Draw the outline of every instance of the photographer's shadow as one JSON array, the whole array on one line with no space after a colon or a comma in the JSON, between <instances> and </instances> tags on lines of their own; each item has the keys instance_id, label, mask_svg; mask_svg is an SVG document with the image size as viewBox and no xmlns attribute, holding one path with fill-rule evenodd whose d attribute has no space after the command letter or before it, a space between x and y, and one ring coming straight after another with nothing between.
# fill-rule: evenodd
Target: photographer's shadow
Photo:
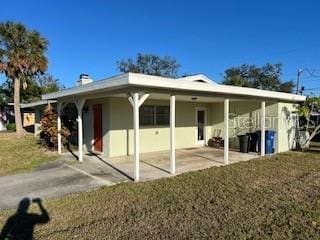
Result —
<instances>
[{"instance_id":1,"label":"photographer's shadow","mask_svg":"<svg viewBox=\"0 0 320 240\"><path fill-rule=\"evenodd\" d=\"M17 210L15 214L9 217L2 230L0 234L0 240L11 240L16 239L33 240L33 235L34 229L37 224L44 224L49 222L50 220L49 214L43 206L40 198L32 199L32 202L38 204L41 214L29 213L28 214L28 210L30 206L31 202L29 198L25 198L20 201Z\"/></svg>"}]
</instances>

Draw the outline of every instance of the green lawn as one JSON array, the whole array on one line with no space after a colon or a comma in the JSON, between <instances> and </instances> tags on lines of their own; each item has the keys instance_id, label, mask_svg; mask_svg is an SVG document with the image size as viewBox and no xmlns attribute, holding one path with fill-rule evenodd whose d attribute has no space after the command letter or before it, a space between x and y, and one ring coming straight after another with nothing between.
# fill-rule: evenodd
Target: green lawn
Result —
<instances>
[{"instance_id":1,"label":"green lawn","mask_svg":"<svg viewBox=\"0 0 320 240\"><path fill-rule=\"evenodd\" d=\"M45 151L37 142L36 138L32 134L28 134L22 139L17 139L14 132L2 132L0 135L0 176L12 174L31 170L43 163L57 158L57 154L49 151Z\"/></svg>"},{"instance_id":2,"label":"green lawn","mask_svg":"<svg viewBox=\"0 0 320 240\"><path fill-rule=\"evenodd\" d=\"M101 188L91 192L76 194L58 199L45 201L44 204L50 215L51 219L49 223L37 227L35 233L36 239L184 239L197 239L201 238L216 239L320 239L320 153L296 153L279 154L272 157L255 160L183 174L176 177L147 182L135 183L125 183L109 187ZM13 212L0 212L0 227ZM33 206L32 211L37 212L37 208Z\"/></svg>"}]
</instances>

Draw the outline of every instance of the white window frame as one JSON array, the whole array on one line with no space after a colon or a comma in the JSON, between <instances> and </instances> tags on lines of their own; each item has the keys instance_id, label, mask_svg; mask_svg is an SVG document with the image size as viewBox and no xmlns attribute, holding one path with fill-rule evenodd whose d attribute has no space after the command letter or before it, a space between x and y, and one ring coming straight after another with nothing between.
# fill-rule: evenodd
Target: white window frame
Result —
<instances>
[{"instance_id":1,"label":"white window frame","mask_svg":"<svg viewBox=\"0 0 320 240\"><path fill-rule=\"evenodd\" d=\"M146 125L141 123L141 121L143 117L141 115L140 118L141 118L140 122L140 126L143 127L158 127L156 126L165 127L170 126L170 106L164 105L159 105L147 104L143 106L141 106L141 108L144 107L152 107L153 109L154 114L153 119L153 124L151 125ZM168 116L169 121L168 124L160 124L162 125L157 124L157 107L167 107L169 109Z\"/></svg>"},{"instance_id":2,"label":"white window frame","mask_svg":"<svg viewBox=\"0 0 320 240\"><path fill-rule=\"evenodd\" d=\"M205 107L196 107L195 110L195 144L199 146L206 146L207 142L207 108ZM204 140L198 140L198 113L199 109L200 111L204 111Z\"/></svg>"}]
</instances>

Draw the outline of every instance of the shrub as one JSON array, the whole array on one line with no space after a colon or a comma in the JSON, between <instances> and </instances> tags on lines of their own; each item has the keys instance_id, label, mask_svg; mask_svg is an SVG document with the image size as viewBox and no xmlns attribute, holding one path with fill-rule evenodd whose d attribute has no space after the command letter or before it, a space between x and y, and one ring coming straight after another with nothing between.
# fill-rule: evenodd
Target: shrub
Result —
<instances>
[{"instance_id":1,"label":"shrub","mask_svg":"<svg viewBox=\"0 0 320 240\"><path fill-rule=\"evenodd\" d=\"M48 147L49 148L56 148L58 144L58 130L57 123L58 115L54 109L51 105L52 104L47 104L49 105L45 108L43 116L41 120L41 130L40 137L42 144ZM67 139L70 134L70 132L66 127L62 126L61 131L60 130L62 143L65 144L67 143Z\"/></svg>"},{"instance_id":2,"label":"shrub","mask_svg":"<svg viewBox=\"0 0 320 240\"><path fill-rule=\"evenodd\" d=\"M15 131L16 130L16 126L15 123L9 123L6 125L6 129L10 131Z\"/></svg>"}]
</instances>

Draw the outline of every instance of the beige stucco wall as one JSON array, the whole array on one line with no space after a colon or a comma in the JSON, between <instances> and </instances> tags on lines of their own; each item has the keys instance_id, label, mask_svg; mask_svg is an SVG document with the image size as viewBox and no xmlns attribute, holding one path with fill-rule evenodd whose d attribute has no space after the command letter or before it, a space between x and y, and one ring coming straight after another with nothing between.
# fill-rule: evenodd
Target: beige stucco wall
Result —
<instances>
[{"instance_id":1,"label":"beige stucco wall","mask_svg":"<svg viewBox=\"0 0 320 240\"><path fill-rule=\"evenodd\" d=\"M110 98L109 102L110 104L110 128L110 145L109 156L115 156L133 154L133 131L132 127L133 125L132 108L127 99L121 98ZM199 107L207 109L207 124L210 124L211 120L211 109L210 104L203 103L183 102L176 101L176 148L183 148L194 147L196 144L196 108ZM170 132L169 126L162 126L148 127L140 126L140 153L165 150L169 149ZM169 106L169 98L168 101L152 100L148 100L143 104L148 105L165 105ZM210 131L209 127L205 127L209 131L206 135L210 135Z\"/></svg>"},{"instance_id":2,"label":"beige stucco wall","mask_svg":"<svg viewBox=\"0 0 320 240\"><path fill-rule=\"evenodd\" d=\"M120 98L113 97L109 98L87 101L85 105L88 110L83 116L84 120L84 143L87 150L91 150L93 134L93 104L98 103L103 104L103 154L108 157L127 155L133 154L133 123L132 108L129 102L126 98ZM210 138L218 135L223 137L223 103L208 103L184 102L176 101L176 148L187 148L197 146L196 137L197 132L196 121L196 108L202 108L206 110L206 125L205 129L206 141ZM254 132L260 128L260 102L256 101L244 101L242 102L230 102L230 120L229 124L230 144L230 148L239 149L239 144L237 135L249 132ZM292 127L291 113L294 109L293 104L268 102L266 104L266 118L267 129L271 129L276 131L275 144L275 152L281 152L289 150L292 144L289 140L293 137L288 138L288 132ZM140 126L140 153L148 152L169 150L170 131L169 126L144 127ZM169 106L169 98L167 101L159 100L152 100L148 99L144 104L149 105L165 105ZM289 112L291 114L289 120L287 116ZM247 120L252 118L251 122Z\"/></svg>"},{"instance_id":3,"label":"beige stucco wall","mask_svg":"<svg viewBox=\"0 0 320 240\"><path fill-rule=\"evenodd\" d=\"M266 102L266 129L276 131L274 144L275 152L284 152L293 148L294 144L294 136L295 116L292 112L296 110L295 104L289 103L284 103ZM238 135L250 132L254 132L260 129L261 115L260 102L254 101L246 101L242 102L230 102L230 118L229 125L230 147L237 149L239 148L239 141L236 135ZM223 103L214 103L212 113L212 133L220 132L220 136L223 137ZM247 119L253 119L250 121Z\"/></svg>"},{"instance_id":4,"label":"beige stucco wall","mask_svg":"<svg viewBox=\"0 0 320 240\"><path fill-rule=\"evenodd\" d=\"M229 118L229 134L230 148L239 149L239 141L237 136L243 134L254 132L260 129L260 121L261 103L257 101L242 101L232 102L231 100L229 110L230 113ZM212 130L214 137L218 132L222 138L223 137L224 121L224 103L213 103L212 106L213 107L212 114ZM277 123L272 117L277 115L277 103L266 102L266 115L267 119L266 122L269 123L267 129L274 130L276 131L277 127ZM277 148L277 146L274 147Z\"/></svg>"}]
</instances>

